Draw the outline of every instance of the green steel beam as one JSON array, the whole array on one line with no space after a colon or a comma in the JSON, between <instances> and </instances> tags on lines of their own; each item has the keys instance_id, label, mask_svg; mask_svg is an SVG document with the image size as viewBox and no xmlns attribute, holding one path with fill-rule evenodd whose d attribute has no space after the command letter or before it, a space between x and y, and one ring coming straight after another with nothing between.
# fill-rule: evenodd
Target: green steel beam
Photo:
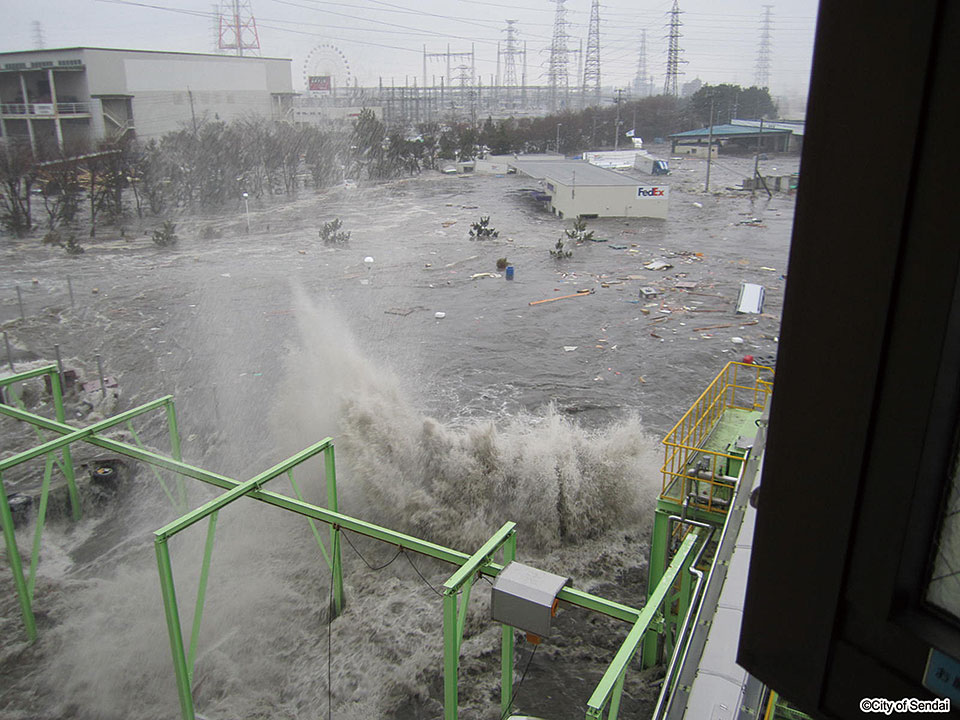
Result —
<instances>
[{"instance_id":1,"label":"green steel beam","mask_svg":"<svg viewBox=\"0 0 960 720\"><path fill-rule=\"evenodd\" d=\"M66 479L73 517L76 522L81 516L81 504L78 490L76 484L71 451L69 445L63 447L61 451L63 462L60 466ZM59 373L51 375L51 386L53 393L55 416L58 422L65 423L65 414Z\"/></svg>"},{"instance_id":2,"label":"green steel beam","mask_svg":"<svg viewBox=\"0 0 960 720\"><path fill-rule=\"evenodd\" d=\"M187 660L188 675L192 685L194 673L196 653L199 641L199 634L204 606L205 595L213 547L215 531L218 513L214 512L209 517L207 535L198 586L191 638Z\"/></svg>"},{"instance_id":3,"label":"green steel beam","mask_svg":"<svg viewBox=\"0 0 960 720\"><path fill-rule=\"evenodd\" d=\"M468 554L410 536L361 520L272 492L261 490L249 491L249 497L283 509L398 546L459 566L470 558ZM239 483L235 480L119 441L92 435L84 441L107 450L226 489L235 488ZM631 623L635 622L639 615L637 609L571 588L563 588L558 595L559 600ZM73 432L75 428L26 411L0 405L0 413L31 423L45 429L64 434ZM490 562L479 568L479 572L490 577L496 577L504 566Z\"/></svg>"},{"instance_id":4,"label":"green steel beam","mask_svg":"<svg viewBox=\"0 0 960 720\"><path fill-rule=\"evenodd\" d=\"M215 498L196 509L171 522L154 533L156 538L165 540L224 507L253 490L258 490L262 485L324 450L333 442L329 437L297 453L271 468L255 476L249 480L238 484L219 497Z\"/></svg>"},{"instance_id":5,"label":"green steel beam","mask_svg":"<svg viewBox=\"0 0 960 720\"><path fill-rule=\"evenodd\" d=\"M12 514L2 480L2 472L0 472L0 521L2 525L7 551L7 555L17 591L21 611L29 642L33 643L36 639L37 635L35 619L32 610L29 590L23 574L23 570L20 556L16 541Z\"/></svg>"},{"instance_id":6,"label":"green steel beam","mask_svg":"<svg viewBox=\"0 0 960 720\"><path fill-rule=\"evenodd\" d=\"M492 556L506 540L509 536L515 533L516 523L508 521L478 550L471 556L462 565L444 584L444 594L455 592L473 575L478 572L481 566L486 564Z\"/></svg>"},{"instance_id":7,"label":"green steel beam","mask_svg":"<svg viewBox=\"0 0 960 720\"><path fill-rule=\"evenodd\" d=\"M455 594L445 594L443 598L443 626L444 648L444 720L457 720L458 714L458 685L457 681L458 661L456 636L457 599Z\"/></svg>"},{"instance_id":8,"label":"green steel beam","mask_svg":"<svg viewBox=\"0 0 960 720\"><path fill-rule=\"evenodd\" d=\"M514 628L503 623L501 630L501 717L506 717L513 703L514 642ZM513 533L507 539L503 546L503 555L504 567L516 558L517 534Z\"/></svg>"},{"instance_id":9,"label":"green steel beam","mask_svg":"<svg viewBox=\"0 0 960 720\"><path fill-rule=\"evenodd\" d=\"M334 599L333 611L335 616L339 616L343 610L344 596L340 534L340 529L336 524L330 524L330 551L332 562L332 576ZM324 454L325 472L327 491L328 511L339 512L336 478L335 455L335 448L331 441Z\"/></svg>"},{"instance_id":10,"label":"green steel beam","mask_svg":"<svg viewBox=\"0 0 960 720\"><path fill-rule=\"evenodd\" d=\"M644 607L640 612L640 616L628 634L610 665L588 701L588 717L600 717L603 708L611 698L645 634L677 576L687 562L688 558L692 559L692 552L699 536L695 529L688 534Z\"/></svg>"},{"instance_id":11,"label":"green steel beam","mask_svg":"<svg viewBox=\"0 0 960 720\"><path fill-rule=\"evenodd\" d=\"M39 562L40 546L46 515L52 472L54 464L54 457L51 453L46 458L44 474L41 491L41 497L36 519L33 544L31 555L27 588L29 600L33 601L37 567Z\"/></svg>"},{"instance_id":12,"label":"green steel beam","mask_svg":"<svg viewBox=\"0 0 960 720\"><path fill-rule=\"evenodd\" d=\"M191 690L190 671L184 651L182 633L169 552L166 540L159 538L155 538L155 548L160 578L162 596L166 618L181 711L183 720L196 720Z\"/></svg>"},{"instance_id":13,"label":"green steel beam","mask_svg":"<svg viewBox=\"0 0 960 720\"><path fill-rule=\"evenodd\" d=\"M26 371L0 379L0 387L4 387L11 384L22 381L49 374L58 374L58 369L56 365L51 365Z\"/></svg>"},{"instance_id":14,"label":"green steel beam","mask_svg":"<svg viewBox=\"0 0 960 720\"><path fill-rule=\"evenodd\" d=\"M71 428L69 433L22 452L16 454L0 462L0 472L6 471L12 467L68 445L76 441L87 438L101 431L125 422L139 415L162 406L173 398L166 396L81 429ZM0 411L12 415L13 408L6 406L0 406Z\"/></svg>"},{"instance_id":15,"label":"green steel beam","mask_svg":"<svg viewBox=\"0 0 960 720\"><path fill-rule=\"evenodd\" d=\"M330 555L329 555L321 537L319 530L314 519L308 517L307 519L318 546L327 564L328 568L333 569L333 564ZM295 480L292 467L287 473L292 488L298 500L303 501L303 497Z\"/></svg>"},{"instance_id":16,"label":"green steel beam","mask_svg":"<svg viewBox=\"0 0 960 720\"><path fill-rule=\"evenodd\" d=\"M458 716L458 672L459 656L467 613L470 593L475 577L483 566L488 564L494 553L516 535L516 523L508 521L472 555L464 562L444 584L443 596L444 646L444 720L455 720ZM457 604L457 594L461 587L463 591L458 611Z\"/></svg>"}]
</instances>

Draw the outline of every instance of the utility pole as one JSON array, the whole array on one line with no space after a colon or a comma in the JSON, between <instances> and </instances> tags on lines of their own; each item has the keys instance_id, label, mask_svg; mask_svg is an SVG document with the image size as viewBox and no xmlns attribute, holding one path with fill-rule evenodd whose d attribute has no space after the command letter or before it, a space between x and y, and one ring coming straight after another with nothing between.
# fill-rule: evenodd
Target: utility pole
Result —
<instances>
[{"instance_id":1,"label":"utility pole","mask_svg":"<svg viewBox=\"0 0 960 720\"><path fill-rule=\"evenodd\" d=\"M192 91L188 88L188 96L190 105L192 121L194 136L196 137L198 131L193 98Z\"/></svg>"},{"instance_id":2,"label":"utility pole","mask_svg":"<svg viewBox=\"0 0 960 720\"><path fill-rule=\"evenodd\" d=\"M620 106L622 98L623 89L616 89L617 96L615 100L616 106L616 114L614 151L618 150L620 133Z\"/></svg>"},{"instance_id":3,"label":"utility pole","mask_svg":"<svg viewBox=\"0 0 960 720\"><path fill-rule=\"evenodd\" d=\"M560 151L560 130L563 123L557 123L556 130L556 151L559 155Z\"/></svg>"},{"instance_id":4,"label":"utility pole","mask_svg":"<svg viewBox=\"0 0 960 720\"><path fill-rule=\"evenodd\" d=\"M714 100L712 97L711 100L710 123L708 134L708 146L707 150L708 152L706 176L705 187L705 193L709 193L710 175L712 156L712 131L714 120Z\"/></svg>"}]
</instances>

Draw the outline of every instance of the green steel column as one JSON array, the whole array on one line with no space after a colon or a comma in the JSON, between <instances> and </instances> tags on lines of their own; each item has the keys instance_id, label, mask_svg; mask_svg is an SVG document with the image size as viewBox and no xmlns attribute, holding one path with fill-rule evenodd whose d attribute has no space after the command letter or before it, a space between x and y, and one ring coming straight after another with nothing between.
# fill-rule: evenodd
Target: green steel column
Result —
<instances>
[{"instance_id":1,"label":"green steel column","mask_svg":"<svg viewBox=\"0 0 960 720\"><path fill-rule=\"evenodd\" d=\"M191 684L194 676L195 660L199 639L199 634L204 605L205 595L213 547L218 512L214 512L209 517L208 528L198 587L197 596L190 643L187 662L188 674Z\"/></svg>"},{"instance_id":2,"label":"green steel column","mask_svg":"<svg viewBox=\"0 0 960 720\"><path fill-rule=\"evenodd\" d=\"M607 716L607 720L616 720L618 715L620 702L622 697L622 693L625 680L626 669L619 677L615 685L611 697Z\"/></svg>"},{"instance_id":3,"label":"green steel column","mask_svg":"<svg viewBox=\"0 0 960 720\"><path fill-rule=\"evenodd\" d=\"M316 521L312 518L308 517L307 519L320 550L327 564L328 568L332 570L333 565L332 561L322 540L319 529L317 528ZM303 497L295 480L293 469L291 468L287 473L292 488L298 500L303 501Z\"/></svg>"},{"instance_id":4,"label":"green steel column","mask_svg":"<svg viewBox=\"0 0 960 720\"><path fill-rule=\"evenodd\" d=\"M513 701L514 644L514 627L503 624L501 631L501 716L505 716L512 705ZM503 547L503 556L504 566L515 560L516 554L517 537L515 532L508 538Z\"/></svg>"},{"instance_id":5,"label":"green steel column","mask_svg":"<svg viewBox=\"0 0 960 720\"><path fill-rule=\"evenodd\" d=\"M458 656L462 645L463 635L468 611L468 607L469 599L473 584L472 580L464 583L460 600L457 619L457 631L456 635L457 647Z\"/></svg>"},{"instance_id":6,"label":"green steel column","mask_svg":"<svg viewBox=\"0 0 960 720\"><path fill-rule=\"evenodd\" d=\"M37 567L38 565L41 539L44 527L47 506L48 502L51 478L55 459L53 453L48 453L46 457L44 475L42 483L41 497L36 519L34 537L30 562L28 582L28 592L31 603L33 599Z\"/></svg>"},{"instance_id":7,"label":"green steel column","mask_svg":"<svg viewBox=\"0 0 960 720\"><path fill-rule=\"evenodd\" d=\"M76 484L70 447L67 445L62 448L61 452L63 460L62 469L66 478L71 507L74 520L79 520L81 516L81 504ZM51 373L51 385L53 392L56 420L61 423L65 423L65 417L59 373Z\"/></svg>"},{"instance_id":8,"label":"green steel column","mask_svg":"<svg viewBox=\"0 0 960 720\"><path fill-rule=\"evenodd\" d=\"M692 590L692 576L689 569L695 556L691 555L687 562L686 561L680 575L680 589L678 601L678 610L676 620L678 632L690 606Z\"/></svg>"},{"instance_id":9,"label":"green steel column","mask_svg":"<svg viewBox=\"0 0 960 720\"><path fill-rule=\"evenodd\" d=\"M166 411L172 454L173 458L179 462L182 461L182 453L174 403L172 397L166 404ZM182 475L176 473L178 493L180 500L180 504L184 511L187 509L187 495L184 480Z\"/></svg>"},{"instance_id":10,"label":"green steel column","mask_svg":"<svg viewBox=\"0 0 960 720\"><path fill-rule=\"evenodd\" d=\"M669 518L667 513L657 508L655 513L651 544L650 558L648 574L648 597L657 586L664 573L666 566L666 559L669 540ZM657 634L656 630L652 629L647 632L643 643L642 654L642 667L646 669L655 666L659 659Z\"/></svg>"},{"instance_id":11,"label":"green steel column","mask_svg":"<svg viewBox=\"0 0 960 720\"><path fill-rule=\"evenodd\" d=\"M17 590L19 602L29 642L33 643L36 639L37 635L35 619L32 611L29 591L23 575L23 570L15 536L12 514L2 480L2 473L0 473L0 514L7 551L7 555Z\"/></svg>"},{"instance_id":12,"label":"green steel column","mask_svg":"<svg viewBox=\"0 0 960 720\"><path fill-rule=\"evenodd\" d=\"M457 593L452 590L445 590L443 600L444 663L444 720L458 720L458 645L456 636L457 628Z\"/></svg>"},{"instance_id":13,"label":"green steel column","mask_svg":"<svg viewBox=\"0 0 960 720\"><path fill-rule=\"evenodd\" d=\"M195 720L190 677L184 652L183 641L169 551L166 541L161 538L155 538L155 546L163 600L181 711L183 720Z\"/></svg>"},{"instance_id":14,"label":"green steel column","mask_svg":"<svg viewBox=\"0 0 960 720\"><path fill-rule=\"evenodd\" d=\"M334 603L335 616L339 616L343 609L344 600L343 593L343 583L339 526L332 524L330 528L331 550L333 565L332 573L333 577ZM324 451L325 471L327 490L328 511L339 512L338 505L334 447L331 443Z\"/></svg>"}]
</instances>

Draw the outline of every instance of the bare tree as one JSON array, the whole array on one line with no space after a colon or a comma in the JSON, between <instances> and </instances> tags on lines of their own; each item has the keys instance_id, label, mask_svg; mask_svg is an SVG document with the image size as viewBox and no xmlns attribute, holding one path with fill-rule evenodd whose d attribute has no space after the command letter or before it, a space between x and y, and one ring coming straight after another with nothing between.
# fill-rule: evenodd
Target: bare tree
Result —
<instances>
[{"instance_id":1,"label":"bare tree","mask_svg":"<svg viewBox=\"0 0 960 720\"><path fill-rule=\"evenodd\" d=\"M0 223L6 229L18 235L26 234L32 227L31 200L31 189L34 182L34 157L29 144L9 139L6 143L0 144L0 201Z\"/></svg>"}]
</instances>

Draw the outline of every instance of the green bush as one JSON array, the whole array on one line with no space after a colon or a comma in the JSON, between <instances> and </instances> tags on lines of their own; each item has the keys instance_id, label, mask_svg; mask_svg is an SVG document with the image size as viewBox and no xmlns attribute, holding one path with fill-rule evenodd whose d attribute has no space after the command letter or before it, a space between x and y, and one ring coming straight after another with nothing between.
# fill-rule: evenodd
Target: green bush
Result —
<instances>
[{"instance_id":1,"label":"green bush","mask_svg":"<svg viewBox=\"0 0 960 720\"><path fill-rule=\"evenodd\" d=\"M176 224L169 220L165 220L159 229L153 231L152 236L153 242L160 247L167 247L176 243L178 239L176 232Z\"/></svg>"},{"instance_id":2,"label":"green bush","mask_svg":"<svg viewBox=\"0 0 960 720\"><path fill-rule=\"evenodd\" d=\"M348 232L341 231L342 223L338 217L332 221L324 224L319 232L319 236L325 244L332 244L341 245L346 244L349 240L352 233Z\"/></svg>"}]
</instances>

